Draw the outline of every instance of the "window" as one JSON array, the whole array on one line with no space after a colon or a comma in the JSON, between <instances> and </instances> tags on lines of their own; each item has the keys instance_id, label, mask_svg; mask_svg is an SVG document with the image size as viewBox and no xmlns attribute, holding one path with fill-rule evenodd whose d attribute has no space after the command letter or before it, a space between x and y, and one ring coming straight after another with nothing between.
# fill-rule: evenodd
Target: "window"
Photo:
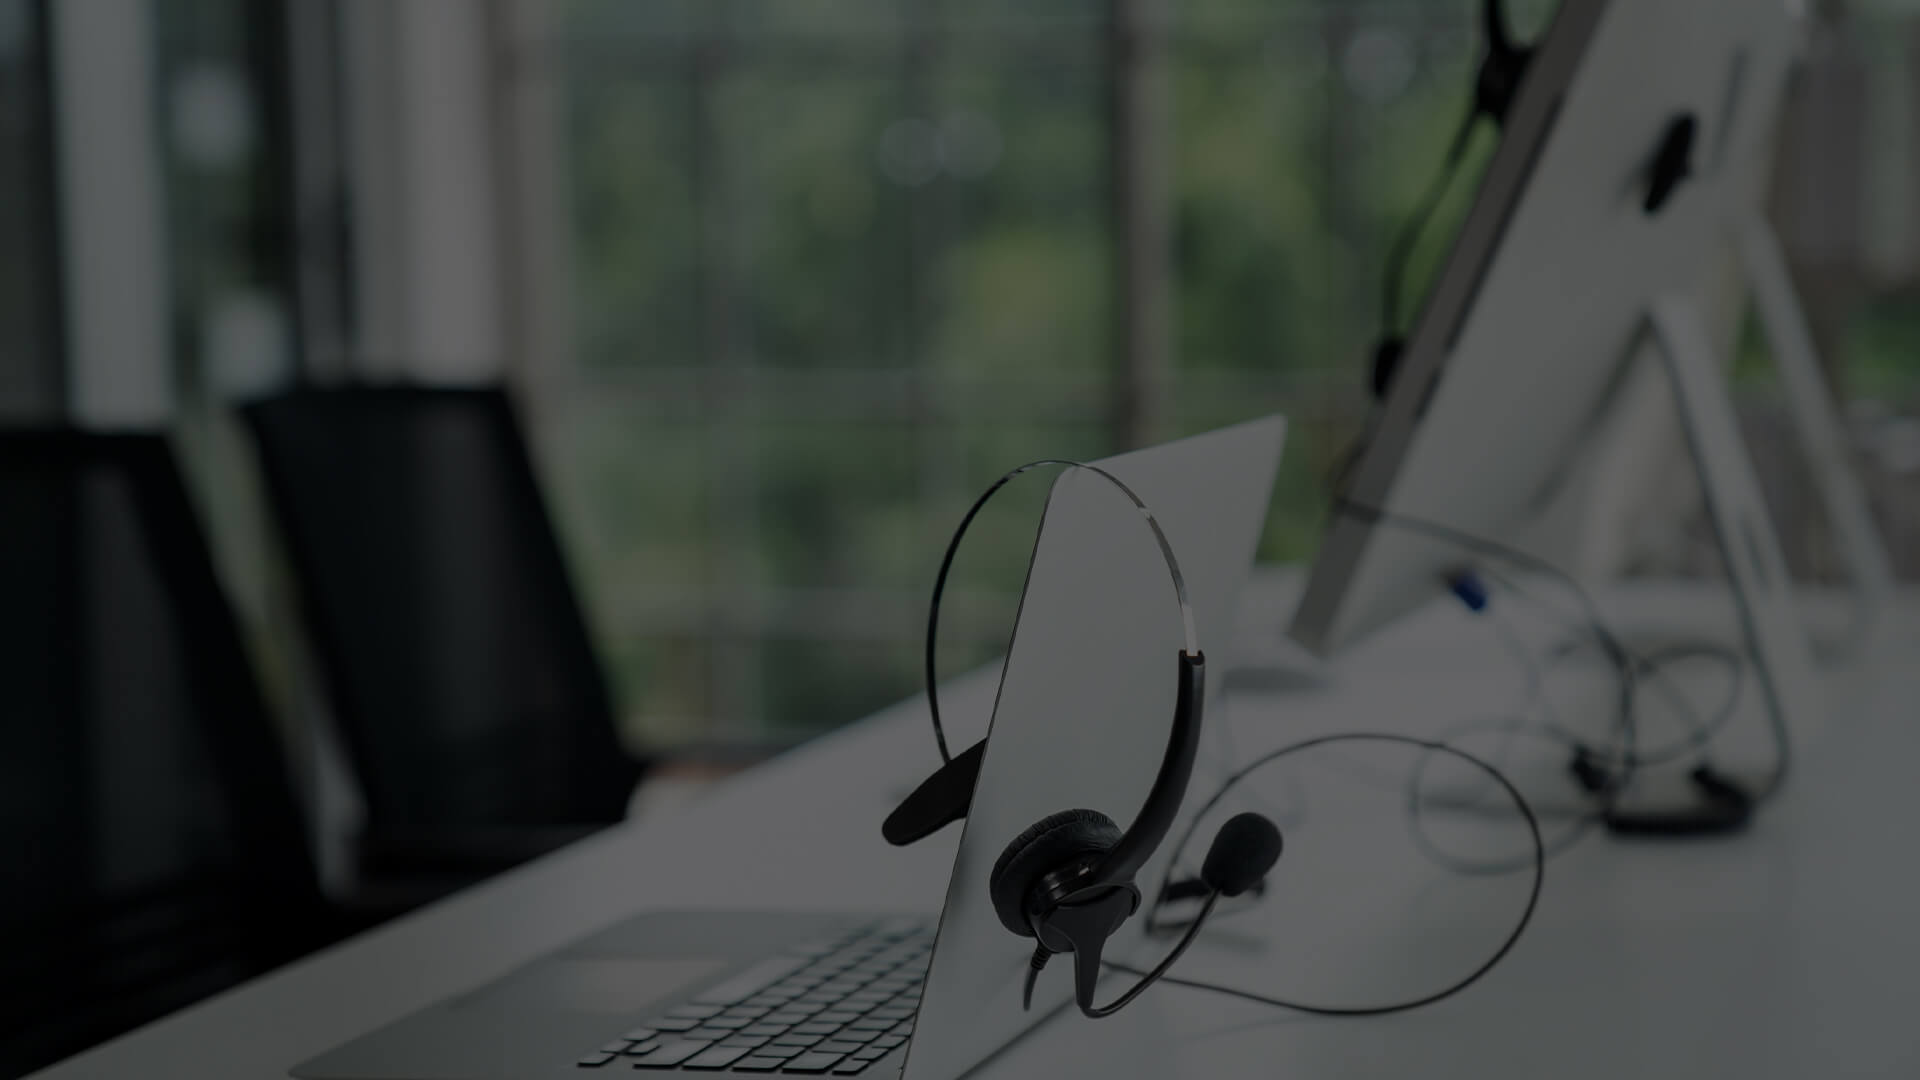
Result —
<instances>
[{"instance_id":1,"label":"window","mask_svg":"<svg viewBox=\"0 0 1920 1080\"><path fill-rule=\"evenodd\" d=\"M1459 110L1474 41L1457 11L1413 0L1378 5L1195 3L1155 10L1129 3L585 3L570 4L526 65L560 82L573 348L540 393L543 449L621 695L642 739L793 739L904 696L917 687L927 588L946 537L970 497L1002 469L1039 456L1089 456L1281 410L1296 423L1266 556L1303 559L1318 537L1323 478L1362 415L1362 359L1376 330L1377 267L1390 225L1431 171ZM1024 504L995 505L958 565L942 660L955 670L995 654L1006 640L1045 481L1032 481Z\"/></svg>"},{"instance_id":2,"label":"window","mask_svg":"<svg viewBox=\"0 0 1920 1080\"><path fill-rule=\"evenodd\" d=\"M513 71L556 92L570 346L531 380L547 470L633 732L645 741L793 739L913 692L934 560L967 501L1000 470L1036 456L1093 456L1278 410L1294 423L1263 557L1310 559L1322 529L1328 479L1365 414L1367 357L1382 328L1381 273L1390 237L1432 176L1465 105L1478 49L1478 0L1183 0L840 2L572 0L522 50ZM1916 235L1911 198L1911 15L1868 4L1816 37L1809 83L1855 80L1858 96L1804 87L1786 159L1831 171L1840 156L1815 144L1865 107L1874 136L1848 149L1867 207L1835 259L1823 262L1791 205L1778 210L1833 362L1885 401L1912 394L1919 336L1911 253L1885 237ZM1044 481L970 535L942 639L951 670L992 657L1005 644ZM1445 250L1495 139L1485 126L1412 262L1407 297L1419 297ZM1555 0L1511 0L1515 31L1531 39L1547 26ZM1890 479L1880 494L1891 516L1920 503ZM1806 190L1849 190L1847 174ZM1767 387L1745 408L1765 416Z\"/></svg>"}]
</instances>

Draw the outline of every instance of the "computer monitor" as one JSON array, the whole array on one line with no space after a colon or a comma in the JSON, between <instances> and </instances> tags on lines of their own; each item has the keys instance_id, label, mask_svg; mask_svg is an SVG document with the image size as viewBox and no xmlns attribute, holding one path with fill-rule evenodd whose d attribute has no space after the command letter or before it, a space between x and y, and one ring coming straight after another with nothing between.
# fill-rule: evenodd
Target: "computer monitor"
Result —
<instances>
[{"instance_id":1,"label":"computer monitor","mask_svg":"<svg viewBox=\"0 0 1920 1080\"><path fill-rule=\"evenodd\" d=\"M1382 521L1374 510L1443 524L1460 532L1504 542L1552 533L1544 519L1596 437L1663 296L1699 294L1726 270L1737 223L1758 213L1777 119L1807 31L1798 0L1565 0L1539 45L1504 121L1504 134L1464 225L1414 328L1342 495L1350 512L1336 513L1290 628L1294 638L1314 652L1329 654L1444 594L1448 577L1468 560L1459 546ZM1684 128L1691 137L1689 174L1664 199L1648 198L1661 153ZM1559 551L1533 551L1557 563Z\"/></svg>"}]
</instances>

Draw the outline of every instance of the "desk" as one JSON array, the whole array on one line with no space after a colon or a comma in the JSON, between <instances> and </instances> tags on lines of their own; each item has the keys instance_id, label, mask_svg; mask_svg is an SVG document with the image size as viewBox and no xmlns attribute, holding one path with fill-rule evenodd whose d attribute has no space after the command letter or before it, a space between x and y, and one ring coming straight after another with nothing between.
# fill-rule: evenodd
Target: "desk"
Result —
<instances>
[{"instance_id":1,"label":"desk","mask_svg":"<svg viewBox=\"0 0 1920 1080\"><path fill-rule=\"evenodd\" d=\"M1169 987L1148 995L1125 1021L1094 1027L1069 1014L1046 1025L983 1068L978 1076L1290 1076L1419 1075L1425 1077L1920 1077L1920 848L1912 828L1920 819L1920 717L1920 665L1897 663L1834 679L1838 704L1830 732L1797 755L1795 780L1744 839L1695 845L1628 846L1596 838L1551 864L1538 918L1509 960L1468 993L1427 1010L1385 1019L1329 1020L1298 1016ZM932 910L941 897L958 830L906 852L884 846L877 825L885 809L934 762L920 701L898 705L738 778L673 816L627 824L81 1055L39 1075L51 1078L279 1078L293 1063L643 909L672 907ZM1443 626L1411 626L1391 644L1395 675L1363 690L1241 694L1228 709L1245 752L1366 713L1374 726L1469 681ZM1920 594L1905 595L1879 651L1896 657L1920 655ZM949 708L954 718L984 716L994 684L990 672L957 681Z\"/></svg>"}]
</instances>

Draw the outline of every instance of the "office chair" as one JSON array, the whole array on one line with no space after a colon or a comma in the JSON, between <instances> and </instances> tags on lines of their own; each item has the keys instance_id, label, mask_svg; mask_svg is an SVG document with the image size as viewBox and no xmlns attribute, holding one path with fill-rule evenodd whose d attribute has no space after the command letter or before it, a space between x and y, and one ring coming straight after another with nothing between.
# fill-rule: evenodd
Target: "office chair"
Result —
<instances>
[{"instance_id":1,"label":"office chair","mask_svg":"<svg viewBox=\"0 0 1920 1080\"><path fill-rule=\"evenodd\" d=\"M494 389L348 388L298 390L251 404L244 411L301 595L304 618L348 757L362 789L366 813L357 859L365 888L436 895L537 856L621 819L642 769L618 742L610 699L534 475L519 424L504 392Z\"/></svg>"},{"instance_id":2,"label":"office chair","mask_svg":"<svg viewBox=\"0 0 1920 1080\"><path fill-rule=\"evenodd\" d=\"M47 1064L280 964L344 933L321 898L285 762L173 457L163 435L0 430L0 764L0 1073L9 1077Z\"/></svg>"}]
</instances>

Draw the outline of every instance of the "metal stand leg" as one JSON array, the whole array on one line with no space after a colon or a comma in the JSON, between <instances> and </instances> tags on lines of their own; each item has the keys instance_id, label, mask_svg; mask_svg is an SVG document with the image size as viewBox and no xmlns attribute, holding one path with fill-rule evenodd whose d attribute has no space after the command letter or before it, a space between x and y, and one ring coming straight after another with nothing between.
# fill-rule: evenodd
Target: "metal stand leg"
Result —
<instances>
[{"instance_id":1,"label":"metal stand leg","mask_svg":"<svg viewBox=\"0 0 1920 1080\"><path fill-rule=\"evenodd\" d=\"M1650 314L1653 333L1672 380L1676 401L1727 572L1740 623L1756 669L1761 692L1783 746L1808 739L1822 719L1809 642L1795 600L1793 584L1734 415L1711 339L1692 300L1680 294L1657 299Z\"/></svg>"},{"instance_id":2,"label":"metal stand leg","mask_svg":"<svg viewBox=\"0 0 1920 1080\"><path fill-rule=\"evenodd\" d=\"M1856 620L1855 640L1848 643L1850 649L1864 645L1877 624L1894 581L1890 561L1870 511L1866 495L1849 457L1837 408L1823 380L1815 346L1775 234L1766 220L1755 218L1739 230L1740 256L1756 307L1790 405L1793 422L1852 582Z\"/></svg>"}]
</instances>

